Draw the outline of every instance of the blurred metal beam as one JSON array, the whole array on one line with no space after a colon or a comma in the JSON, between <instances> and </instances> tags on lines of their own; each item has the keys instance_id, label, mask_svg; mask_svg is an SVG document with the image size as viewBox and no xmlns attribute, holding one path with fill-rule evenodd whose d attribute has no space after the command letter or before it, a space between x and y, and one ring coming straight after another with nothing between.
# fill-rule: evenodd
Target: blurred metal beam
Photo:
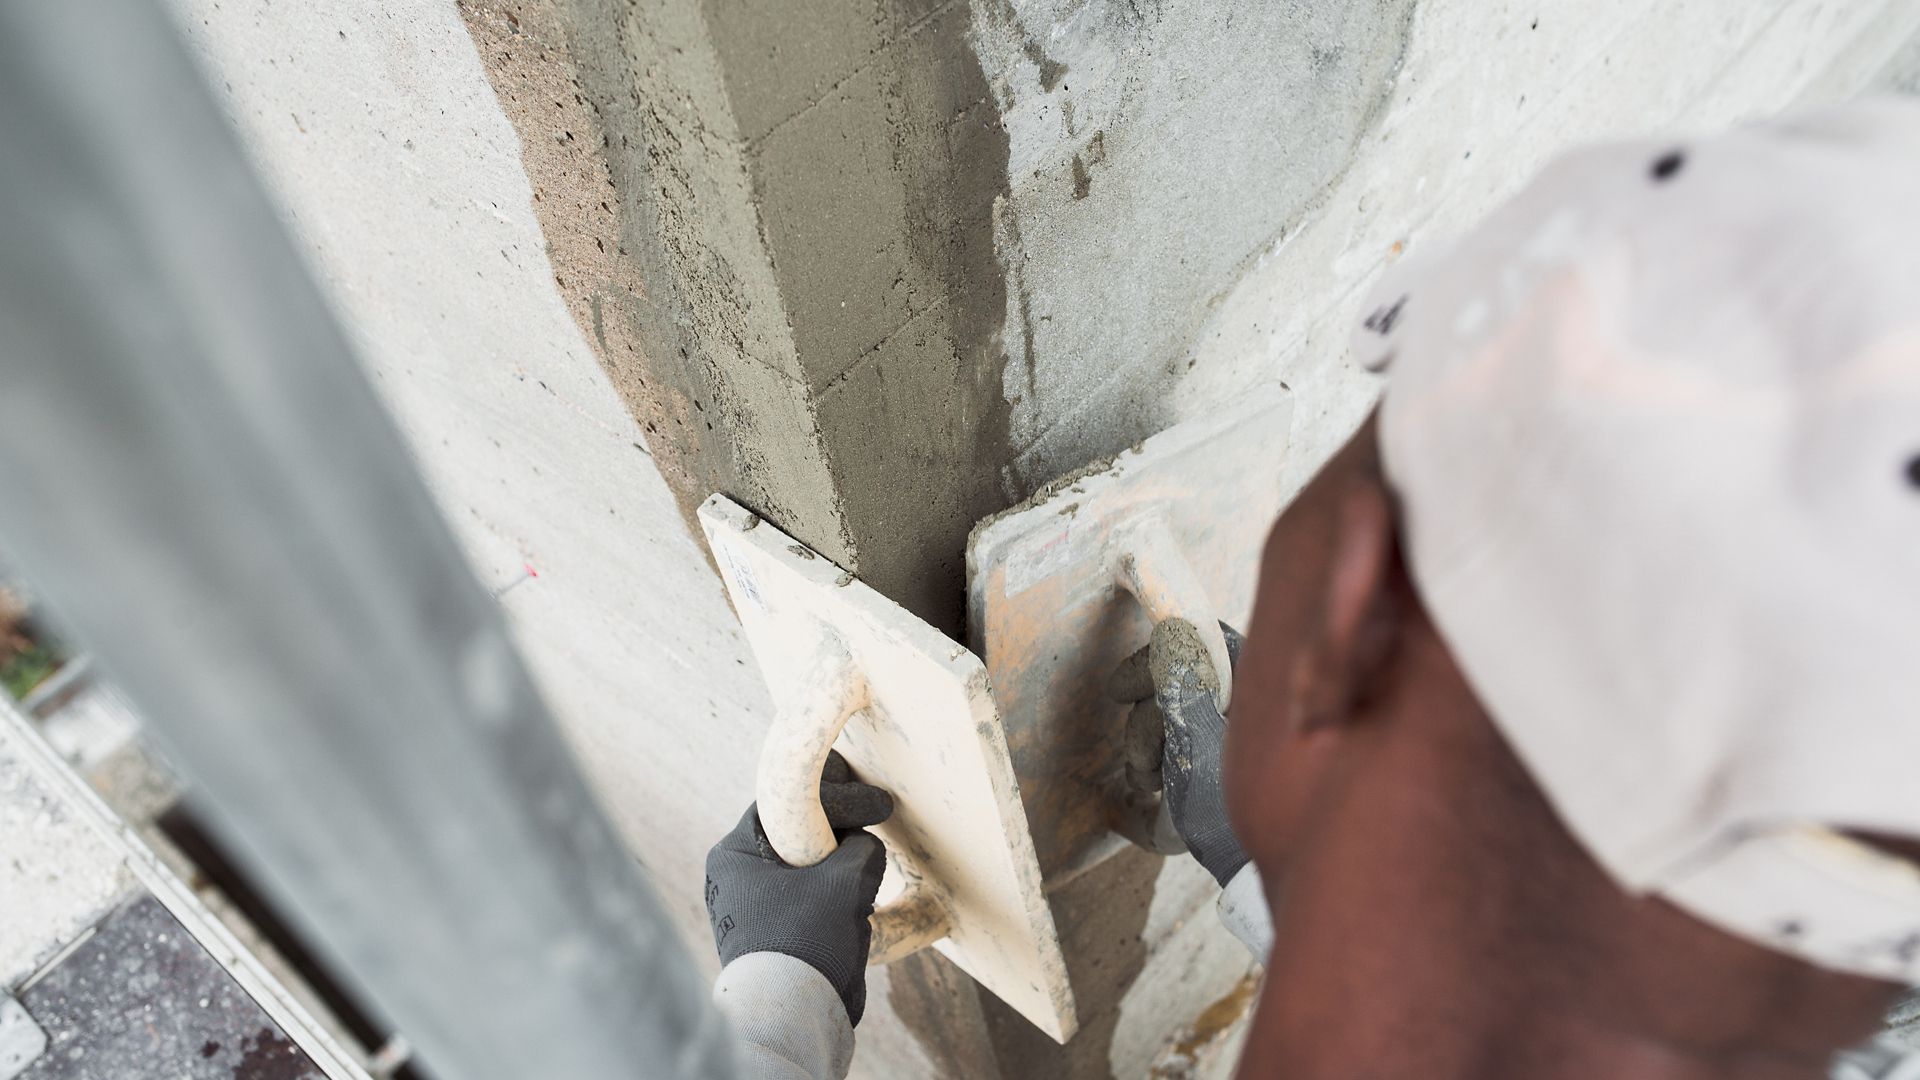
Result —
<instances>
[{"instance_id":1,"label":"blurred metal beam","mask_svg":"<svg viewBox=\"0 0 1920 1080\"><path fill-rule=\"evenodd\" d=\"M0 4L0 541L148 718L211 802L219 827L365 992L448 1080L723 1076L731 1072L721 1026L695 970L589 792L509 641L499 611L471 574L397 435L161 7L148 0Z\"/></svg>"}]
</instances>

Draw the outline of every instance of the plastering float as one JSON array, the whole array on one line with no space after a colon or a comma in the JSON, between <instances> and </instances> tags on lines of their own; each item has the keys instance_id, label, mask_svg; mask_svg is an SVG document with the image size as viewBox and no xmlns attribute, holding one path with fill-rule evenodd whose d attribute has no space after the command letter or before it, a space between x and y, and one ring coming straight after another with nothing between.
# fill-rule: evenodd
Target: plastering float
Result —
<instances>
[{"instance_id":1,"label":"plastering float","mask_svg":"<svg viewBox=\"0 0 1920 1080\"><path fill-rule=\"evenodd\" d=\"M888 845L890 867L873 923L871 963L885 964L931 945L1053 1038L1064 1043L1077 1028L1074 1002L1014 771L984 666L974 654L736 503L718 494L702 505L699 518L778 709L760 758L756 792L763 828L783 860L812 866L837 846L818 799L818 782L830 747L840 749L861 779L893 792L894 818L875 830Z\"/></svg>"},{"instance_id":2,"label":"plastering float","mask_svg":"<svg viewBox=\"0 0 1920 1080\"><path fill-rule=\"evenodd\" d=\"M1261 388L1218 416L1177 425L1114 457L1052 484L1027 503L982 522L969 540L968 559L970 641L983 656L1037 825L1036 843L1051 885L1110 852L1114 832L1159 852L1181 850L1156 794L1128 784L1121 763L1120 711L1105 696L1106 681L1122 659L1147 642L1154 621L1181 615L1201 630L1219 675L1223 708L1233 684L1220 619L1245 628L1267 531L1279 512L1291 409L1286 391L1275 385Z\"/></svg>"}]
</instances>

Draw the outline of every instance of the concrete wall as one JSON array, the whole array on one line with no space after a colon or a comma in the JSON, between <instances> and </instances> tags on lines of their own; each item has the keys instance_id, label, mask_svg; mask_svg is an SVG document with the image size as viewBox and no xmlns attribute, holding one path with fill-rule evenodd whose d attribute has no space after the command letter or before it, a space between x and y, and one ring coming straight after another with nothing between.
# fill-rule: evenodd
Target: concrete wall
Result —
<instances>
[{"instance_id":1,"label":"concrete wall","mask_svg":"<svg viewBox=\"0 0 1920 1080\"><path fill-rule=\"evenodd\" d=\"M1343 355L1357 296L1390 259L1467 225L1561 147L1592 137L1699 128L1912 77L1920 0L1718 0L1684 5L1576 0L1248 0L792 0L469 0L400 6L355 0L319 7L253 0L172 0L470 551L501 600L604 797L703 958L708 954L698 888L700 855L744 804L769 702L684 511L713 489L731 493L942 626L959 627L959 554L970 523L1062 472L1272 379L1295 391L1294 483L1351 431L1377 389ZM864 1076L1181 1076L1219 1066L1248 965L1210 919L1208 882L1191 867L1127 851L1052 879L1086 1030L1064 1051L1049 1046L939 961L912 961L874 979L857 1071Z\"/></svg>"},{"instance_id":2,"label":"concrete wall","mask_svg":"<svg viewBox=\"0 0 1920 1080\"><path fill-rule=\"evenodd\" d=\"M173 7L327 290L483 581L496 588L545 691L642 860L666 883L698 880L703 837L725 816L721 806L744 806L767 701L720 585L677 513L640 427L616 399L582 331L561 303L515 136L481 73L474 48L452 4L418 5L408 14L378 0L312 6L253 0L177 0ZM689 934L707 934L698 886L665 890Z\"/></svg>"},{"instance_id":3,"label":"concrete wall","mask_svg":"<svg viewBox=\"0 0 1920 1080\"><path fill-rule=\"evenodd\" d=\"M690 0L629 4L608 0L474 0L464 5L489 72L530 147L528 165L538 185L562 188L585 166L611 178L614 216L591 226L622 249L643 288L628 290L618 268L584 267L562 289L575 305L600 299L601 325L624 319L639 346L645 377L617 383L636 413L671 426L687 468L669 476L685 506L720 488L953 634L963 625L961 547L972 524L1013 497L995 463L1008 458L999 333L1006 297L994 257L992 206L1006 187L1006 146L982 72L966 45L967 9L920 0L709 5ZM571 90L543 95L554 64L571 73Z\"/></svg>"},{"instance_id":4,"label":"concrete wall","mask_svg":"<svg viewBox=\"0 0 1920 1080\"><path fill-rule=\"evenodd\" d=\"M752 798L752 773L771 704L701 541L688 528L653 449L675 445L660 418L632 415L615 386L633 376L595 358L602 341L589 303L570 310L560 290L598 249L589 226L607 189L604 170L570 186L535 188L521 158L566 145L549 133L521 142L485 76L474 42L452 2L403 6L360 0L316 6L255 0L172 0L171 7L330 295L482 580L498 590L519 644L609 811L656 884L694 957L717 972L701 897L704 852ZM869 1007L873 1076L929 1074L915 1042L891 1019L884 980L877 980ZM536 215L555 205L573 226L543 231Z\"/></svg>"}]
</instances>

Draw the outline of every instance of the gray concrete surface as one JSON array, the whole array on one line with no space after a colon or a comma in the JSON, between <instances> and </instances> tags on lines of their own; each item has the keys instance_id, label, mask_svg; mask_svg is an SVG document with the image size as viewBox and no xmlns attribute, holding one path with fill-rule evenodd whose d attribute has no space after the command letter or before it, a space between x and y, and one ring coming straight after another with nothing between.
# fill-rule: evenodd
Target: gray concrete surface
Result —
<instances>
[{"instance_id":1,"label":"gray concrete surface","mask_svg":"<svg viewBox=\"0 0 1920 1080\"><path fill-rule=\"evenodd\" d=\"M1268 237L1255 256L1213 289L1207 317L1189 335L1181 352L1132 360L1138 379L1164 378L1160 422L1206 414L1256 379L1281 379L1295 391L1292 484L1302 483L1354 428L1376 393L1375 381L1347 362L1346 338L1360 297L1391 260L1459 233L1526 182L1555 153L1584 142L1624 138L1674 139L1787 109L1841 100L1875 84L1894 50L1920 27L1920 2L1893 0L1835 4L1812 0L1671 4L1426 0L1417 5L1390 99L1343 169L1298 224ZM1070 400L1042 428L1099 426L1114 406ZM1043 473L1072 458L1050 461L1045 441L1035 446L1028 466Z\"/></svg>"},{"instance_id":2,"label":"gray concrete surface","mask_svg":"<svg viewBox=\"0 0 1920 1080\"><path fill-rule=\"evenodd\" d=\"M117 852L85 820L74 815L64 799L38 776L19 747L0 728L0 914L0 989L15 986L87 929L133 887L134 879Z\"/></svg>"},{"instance_id":3,"label":"gray concrete surface","mask_svg":"<svg viewBox=\"0 0 1920 1080\"><path fill-rule=\"evenodd\" d=\"M1186 366L1201 331L1228 289L1280 239L1302 227L1341 181L1401 88L1417 6L1410 0L1363 3L1197 4L979 0L974 37L1008 134L1013 191L998 213L999 255L1012 297L1001 334L1018 362L1006 374L1017 486L1024 491L1169 425L1168 397L1193 374Z\"/></svg>"},{"instance_id":4,"label":"gray concrete surface","mask_svg":"<svg viewBox=\"0 0 1920 1080\"><path fill-rule=\"evenodd\" d=\"M47 1034L18 1001L4 992L0 992L0 1080L15 1080L30 1066L34 1065L45 1052L48 1042Z\"/></svg>"},{"instance_id":5,"label":"gray concrete surface","mask_svg":"<svg viewBox=\"0 0 1920 1080\"><path fill-rule=\"evenodd\" d=\"M1005 140L984 75L966 45L966 6L906 0L861 4L814 0L777 9L681 0L629 5L603 0L470 0L465 5L490 74L530 147L528 164L540 188L564 192L584 170L605 170L617 212L592 228L627 255L628 268L586 258L564 288L575 305L602 297L594 325L632 336L645 375L616 383L636 410L697 450L687 468L668 471L685 506L721 489L952 634L963 625L961 546L974 521L1010 501L998 463L1008 456L999 328L1007 297L994 261L993 205L1007 189ZM568 98L521 94L553 80L526 68L531 51L572 68L572 87L591 111L552 137ZM630 360L618 346L602 351L612 367ZM576 161L544 144L582 147Z\"/></svg>"}]
</instances>

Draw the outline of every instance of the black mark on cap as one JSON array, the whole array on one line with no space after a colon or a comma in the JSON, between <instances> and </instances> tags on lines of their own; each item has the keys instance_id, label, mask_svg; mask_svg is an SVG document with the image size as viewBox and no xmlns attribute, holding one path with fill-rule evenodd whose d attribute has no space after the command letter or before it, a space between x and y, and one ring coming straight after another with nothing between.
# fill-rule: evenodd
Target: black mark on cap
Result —
<instances>
[{"instance_id":1,"label":"black mark on cap","mask_svg":"<svg viewBox=\"0 0 1920 1080\"><path fill-rule=\"evenodd\" d=\"M1920 490L1920 453L1917 453L1907 461L1904 472L1909 485Z\"/></svg>"},{"instance_id":2,"label":"black mark on cap","mask_svg":"<svg viewBox=\"0 0 1920 1080\"><path fill-rule=\"evenodd\" d=\"M1381 336L1388 336L1398 321L1409 298L1405 294L1391 305L1377 310L1364 321L1365 328Z\"/></svg>"},{"instance_id":3,"label":"black mark on cap","mask_svg":"<svg viewBox=\"0 0 1920 1080\"><path fill-rule=\"evenodd\" d=\"M1657 182L1664 182L1669 180L1681 171L1685 164L1686 158L1684 153L1676 150L1661 157L1654 162L1651 169L1651 175Z\"/></svg>"}]
</instances>

